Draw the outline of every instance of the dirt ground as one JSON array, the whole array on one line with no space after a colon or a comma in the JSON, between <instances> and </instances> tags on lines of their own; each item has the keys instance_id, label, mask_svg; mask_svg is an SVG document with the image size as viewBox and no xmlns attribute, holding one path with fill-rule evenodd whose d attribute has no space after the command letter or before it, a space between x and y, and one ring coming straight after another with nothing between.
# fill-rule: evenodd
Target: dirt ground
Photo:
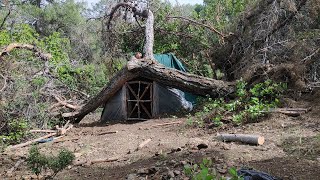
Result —
<instances>
[{"instance_id":1,"label":"dirt ground","mask_svg":"<svg viewBox=\"0 0 320 180\"><path fill-rule=\"evenodd\" d=\"M291 107L312 107L312 111L297 117L291 117L280 114L273 114L259 122L237 127L225 126L209 130L201 128L190 127L186 125L187 118L177 118L155 119L147 121L127 124L121 123L102 125L95 123L100 117L99 113L89 115L79 125L68 132L64 142L52 142L41 144L41 151L47 154L56 153L59 149L66 148L75 153L77 161L92 160L110 158L116 158L116 161L79 166L71 166L57 175L55 179L187 179L182 170L185 164L200 163L203 158L210 158L213 162L213 167L220 173L224 175L230 167L245 168L252 168L268 173L281 179L304 180L308 179L313 180L320 179L320 175L318 171L320 167L320 106L314 96L308 96L298 101L291 100L286 106ZM11 174L7 173L8 169L12 168L18 161L25 158L30 147L25 147L13 152L7 152L0 155L0 179L19 179L24 178L28 179L31 172L27 170L25 161ZM254 146L245 144L220 142L215 138L217 133L232 133L255 134L264 136L266 141L263 146ZM145 147L138 149L139 144L148 139L152 139ZM167 122L182 122L177 124L162 126L155 126ZM198 149L198 144L207 144L208 148ZM116 131L117 133L100 135L102 132Z\"/></svg>"}]
</instances>

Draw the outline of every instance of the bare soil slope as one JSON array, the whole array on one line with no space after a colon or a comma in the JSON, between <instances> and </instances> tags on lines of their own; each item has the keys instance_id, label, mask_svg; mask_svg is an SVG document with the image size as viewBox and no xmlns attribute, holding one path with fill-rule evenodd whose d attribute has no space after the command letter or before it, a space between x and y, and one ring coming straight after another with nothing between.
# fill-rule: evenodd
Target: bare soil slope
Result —
<instances>
[{"instance_id":1,"label":"bare soil slope","mask_svg":"<svg viewBox=\"0 0 320 180\"><path fill-rule=\"evenodd\" d=\"M75 153L78 161L108 158L115 158L119 160L112 162L100 163L87 166L72 166L57 175L56 179L136 179L140 178L145 179L184 179L183 166L187 163L199 163L204 158L212 158L214 166L223 175L229 167L250 167L284 179L320 179L318 171L320 167L320 108L314 96L306 101L292 102L287 107L312 107L312 111L297 117L290 117L280 114L273 114L259 123L249 124L239 127L233 127L227 126L215 129L207 130L199 128L191 128L186 125L187 120L183 118L157 119L130 124L99 125L93 122L99 119L99 114L94 114L87 117L79 126L72 129L65 138L71 140L57 143L51 142L40 145L42 151L48 154L55 153L62 148L66 148ZM27 170L26 163L22 163L13 174L9 175L7 171L20 159L26 156L30 147L25 147L0 156L0 179L18 179L22 177L28 178L31 172ZM258 134L264 136L266 140L265 144L261 146L253 146L244 144L219 142L215 138L217 132L222 133L237 133ZM154 126L166 122L181 122L180 124L161 126ZM144 147L137 150L139 144L148 139L152 140ZM196 146L200 144L207 144L208 148L200 149ZM117 133L100 135L102 132L117 131Z\"/></svg>"}]
</instances>

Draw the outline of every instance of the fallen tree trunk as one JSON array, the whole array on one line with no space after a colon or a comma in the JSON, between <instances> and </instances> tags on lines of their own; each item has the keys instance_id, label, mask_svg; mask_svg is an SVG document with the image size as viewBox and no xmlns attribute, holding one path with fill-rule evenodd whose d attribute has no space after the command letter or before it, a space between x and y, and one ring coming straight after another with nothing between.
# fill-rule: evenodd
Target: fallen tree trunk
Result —
<instances>
[{"instance_id":1,"label":"fallen tree trunk","mask_svg":"<svg viewBox=\"0 0 320 180\"><path fill-rule=\"evenodd\" d=\"M222 141L231 142L240 142L249 144L260 145L264 144L265 139L264 138L264 137L258 135L254 135L238 134L219 134L218 136L217 134L217 139Z\"/></svg>"},{"instance_id":2,"label":"fallen tree trunk","mask_svg":"<svg viewBox=\"0 0 320 180\"><path fill-rule=\"evenodd\" d=\"M222 81L209 78L181 71L170 68L167 68L162 65L158 63L151 63L147 60L132 60L128 62L128 67L129 71L134 72L139 72L140 76L146 78L156 81L164 85L175 88L192 93L198 95L204 96L209 95L212 97L217 97L224 96L230 94L234 92L234 84L229 82Z\"/></svg>"},{"instance_id":3,"label":"fallen tree trunk","mask_svg":"<svg viewBox=\"0 0 320 180\"><path fill-rule=\"evenodd\" d=\"M79 123L87 114L93 111L103 104L107 102L110 98L114 96L119 89L121 89L125 82L133 79L139 76L139 73L132 73L127 70L127 68L124 68L118 72L109 82L106 87L101 90L96 96L89 100L87 104L82 107L79 111L71 112L62 114L62 117L66 119L72 119L74 123Z\"/></svg>"},{"instance_id":4,"label":"fallen tree trunk","mask_svg":"<svg viewBox=\"0 0 320 180\"><path fill-rule=\"evenodd\" d=\"M108 84L99 94L94 97L85 105L79 110L74 112L70 112L62 114L62 118L72 119L74 123L79 123L87 114L93 111L113 97L118 90L121 89L125 82L129 81L137 77L145 78L156 81L164 85L175 88L192 93L192 94L204 96L209 95L212 97L219 97L224 96L230 94L234 92L234 84L232 83L219 80L212 79L176 70L172 68L167 68L160 64L152 60L139 59L132 58L132 60L128 62L128 65L121 70L112 78Z\"/></svg>"}]
</instances>

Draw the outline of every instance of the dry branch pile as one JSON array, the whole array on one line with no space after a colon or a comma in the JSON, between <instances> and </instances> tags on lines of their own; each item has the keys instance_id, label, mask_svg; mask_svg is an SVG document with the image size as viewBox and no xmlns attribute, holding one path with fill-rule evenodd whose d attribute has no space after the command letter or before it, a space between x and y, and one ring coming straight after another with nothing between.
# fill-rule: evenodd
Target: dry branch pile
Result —
<instances>
[{"instance_id":1,"label":"dry branch pile","mask_svg":"<svg viewBox=\"0 0 320 180\"><path fill-rule=\"evenodd\" d=\"M265 1L260 1L253 7L244 12L240 18L235 32L231 36L227 37L227 44L221 47L214 47L211 57L218 68L223 69L229 80L233 80L242 77L250 84L254 82L261 82L265 78L271 78L275 80L287 81L291 87L296 87L300 88L305 87L305 81L318 81L318 66L314 67L316 63L312 63L320 56L318 49L320 35L318 38L312 38L304 34L304 29L309 28L311 32L314 25L314 21L312 21L309 13L320 7L316 0L267 0Z\"/></svg>"}]
</instances>

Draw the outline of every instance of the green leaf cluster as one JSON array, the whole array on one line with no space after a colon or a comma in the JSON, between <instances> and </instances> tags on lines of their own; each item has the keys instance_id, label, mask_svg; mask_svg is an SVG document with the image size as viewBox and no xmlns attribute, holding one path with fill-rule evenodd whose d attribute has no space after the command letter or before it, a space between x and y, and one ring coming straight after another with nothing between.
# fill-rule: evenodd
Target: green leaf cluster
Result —
<instances>
[{"instance_id":1,"label":"green leaf cluster","mask_svg":"<svg viewBox=\"0 0 320 180\"><path fill-rule=\"evenodd\" d=\"M39 175L44 171L48 170L48 169L52 171L53 173L50 177L52 178L59 172L65 168L72 163L72 162L75 158L74 154L72 152L65 149L60 150L57 156L47 156L43 154L41 154L38 147L36 146L32 146L32 147L29 151L29 153L26 161L27 161L28 166L32 171L34 174Z\"/></svg>"},{"instance_id":2,"label":"green leaf cluster","mask_svg":"<svg viewBox=\"0 0 320 180\"><path fill-rule=\"evenodd\" d=\"M211 118L211 121L217 126L224 124L220 121L223 119L230 119L231 117L232 122L238 125L247 122L254 121L268 112L269 108L274 108L280 105L280 96L284 93L288 86L284 83L276 83L271 80L267 80L261 83L256 84L249 88L247 87L247 83L242 80L238 80L236 86L236 96L234 99L230 99L222 98L213 100L212 98L202 99L203 109L194 114L198 121L203 122L209 114Z\"/></svg>"},{"instance_id":3,"label":"green leaf cluster","mask_svg":"<svg viewBox=\"0 0 320 180\"><path fill-rule=\"evenodd\" d=\"M219 177L215 170L212 168L213 162L212 164L212 160L208 159L204 158L200 164L201 165L196 164L190 165L188 164L184 166L184 172L186 176L193 180L224 180L228 179L233 180L243 180L243 178L237 175L237 172L235 168L231 168L229 169L229 173L231 176L231 178L227 178L223 177L224 176Z\"/></svg>"},{"instance_id":4,"label":"green leaf cluster","mask_svg":"<svg viewBox=\"0 0 320 180\"><path fill-rule=\"evenodd\" d=\"M29 127L27 121L23 119L12 119L14 120L10 120L6 127L7 131L7 132L1 135L0 136L0 141L2 145L16 144L17 143L21 142L26 136L28 134L27 131Z\"/></svg>"}]
</instances>

